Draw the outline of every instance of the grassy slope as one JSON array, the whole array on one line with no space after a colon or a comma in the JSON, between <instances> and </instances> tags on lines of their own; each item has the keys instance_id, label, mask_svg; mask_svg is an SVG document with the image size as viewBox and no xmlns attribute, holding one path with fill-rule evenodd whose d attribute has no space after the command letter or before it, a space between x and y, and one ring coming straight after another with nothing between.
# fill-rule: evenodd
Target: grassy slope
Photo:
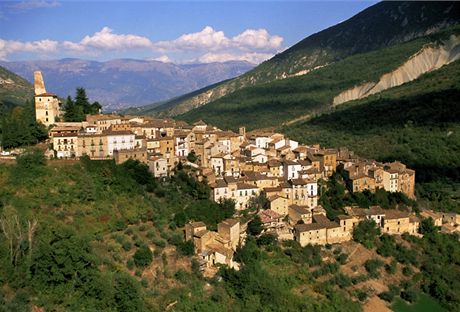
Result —
<instances>
[{"instance_id":1,"label":"grassy slope","mask_svg":"<svg viewBox=\"0 0 460 312\"><path fill-rule=\"evenodd\" d=\"M459 205L460 160L458 156L460 149L460 62L458 61L433 72L423 75L420 79L367 98L339 106L334 112L317 117L305 122L302 122L280 129L290 137L305 143L317 143L332 147L347 146L359 155L384 161L398 159L417 171L416 178L419 183L419 195L435 201L441 200L440 207L458 209ZM447 179L451 183L440 183Z\"/></svg>"},{"instance_id":2,"label":"grassy slope","mask_svg":"<svg viewBox=\"0 0 460 312\"><path fill-rule=\"evenodd\" d=\"M27 99L30 99L33 95L33 86L27 81L23 78L9 71L2 67L0 67L0 80L12 80L13 84L5 83L0 84L0 107L4 106L8 108L17 105L21 105L25 103Z\"/></svg>"},{"instance_id":3,"label":"grassy slope","mask_svg":"<svg viewBox=\"0 0 460 312\"><path fill-rule=\"evenodd\" d=\"M306 114L316 114L330 108L334 96L347 89L363 82L377 80L381 75L390 71L401 65L412 55L418 51L426 44L453 32L458 33L460 29L456 28L437 36L429 36L380 50L352 56L306 75L245 88L206 105L179 116L177 118L190 122L202 119L210 123L218 125L223 128L230 128L235 129L243 125L250 129L277 126L284 122Z\"/></svg>"}]
</instances>

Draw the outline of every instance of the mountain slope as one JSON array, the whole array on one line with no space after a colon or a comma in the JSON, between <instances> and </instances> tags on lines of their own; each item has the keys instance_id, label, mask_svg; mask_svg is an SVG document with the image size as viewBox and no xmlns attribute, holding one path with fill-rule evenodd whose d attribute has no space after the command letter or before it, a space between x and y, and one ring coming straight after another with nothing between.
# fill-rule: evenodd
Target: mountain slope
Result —
<instances>
[{"instance_id":1,"label":"mountain slope","mask_svg":"<svg viewBox=\"0 0 460 312\"><path fill-rule=\"evenodd\" d=\"M423 75L419 79L365 98L347 103L337 107L335 111L301 122L280 128L287 136L305 143L319 143L325 146L335 147L346 146L363 157L385 161L399 160L416 170L417 192L419 203L423 208L425 198L432 201L433 208L446 209L458 209L460 205L460 160L459 156L460 149L460 61L456 61L437 70Z\"/></svg>"},{"instance_id":2,"label":"mountain slope","mask_svg":"<svg viewBox=\"0 0 460 312\"><path fill-rule=\"evenodd\" d=\"M247 87L177 117L190 122L202 119L210 123L217 124L222 127L235 129L243 125L250 129L276 126L288 122L301 116L305 118L331 109L334 97L344 91L362 83L378 81L385 74L398 68L414 55L418 53L427 46L440 45L454 34L460 36L460 27L453 27L438 34L424 37L405 43L394 45L390 47L366 53L354 55L305 75Z\"/></svg>"},{"instance_id":3,"label":"mountain slope","mask_svg":"<svg viewBox=\"0 0 460 312\"><path fill-rule=\"evenodd\" d=\"M200 64L187 64L179 65L154 61L149 61L125 59L121 59L104 62L89 61L77 59L61 59L63 60L45 61L10 62L0 62L1 65L31 81L35 70L41 70L44 76L47 89L61 96L74 95L76 87L84 87L92 101L98 101L108 110L122 109L131 106L139 106L168 99L239 75L251 69L253 65L246 62L235 62Z\"/></svg>"},{"instance_id":4,"label":"mountain slope","mask_svg":"<svg viewBox=\"0 0 460 312\"><path fill-rule=\"evenodd\" d=\"M30 99L33 95L33 87L28 81L21 77L0 66L0 107L10 107L24 104L26 100Z\"/></svg>"},{"instance_id":5,"label":"mountain slope","mask_svg":"<svg viewBox=\"0 0 460 312\"><path fill-rule=\"evenodd\" d=\"M191 109L211 102L225 95L248 86L301 75L309 74L322 67L336 62L351 55L368 52L411 40L428 34L432 34L459 22L460 18L460 3L456 2L381 2L365 10L346 21L308 37L292 47L268 61L263 63L251 71L239 77L199 95L194 94L186 97L172 108L166 105L164 114L172 116L185 113Z\"/></svg>"}]
</instances>

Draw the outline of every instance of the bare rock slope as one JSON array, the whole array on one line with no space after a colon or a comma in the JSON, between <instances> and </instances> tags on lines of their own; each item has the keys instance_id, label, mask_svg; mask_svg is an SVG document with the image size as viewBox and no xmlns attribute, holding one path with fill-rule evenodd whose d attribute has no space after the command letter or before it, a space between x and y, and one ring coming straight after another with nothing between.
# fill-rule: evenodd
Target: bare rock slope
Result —
<instances>
[{"instance_id":1,"label":"bare rock slope","mask_svg":"<svg viewBox=\"0 0 460 312\"><path fill-rule=\"evenodd\" d=\"M363 98L380 92L390 88L395 87L414 80L426 73L435 70L460 58L460 36L456 36L452 35L449 40L437 46L431 44L425 47L417 53L409 58L406 62L396 69L381 76L378 82L367 82L342 92L333 98L333 105L338 105L346 102Z\"/></svg>"}]
</instances>

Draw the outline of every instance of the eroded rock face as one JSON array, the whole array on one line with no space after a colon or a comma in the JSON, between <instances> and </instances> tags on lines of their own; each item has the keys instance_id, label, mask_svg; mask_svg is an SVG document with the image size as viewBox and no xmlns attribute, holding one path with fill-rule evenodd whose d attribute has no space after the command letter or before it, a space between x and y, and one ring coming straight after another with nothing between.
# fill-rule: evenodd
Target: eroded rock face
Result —
<instances>
[{"instance_id":1,"label":"eroded rock face","mask_svg":"<svg viewBox=\"0 0 460 312\"><path fill-rule=\"evenodd\" d=\"M460 58L460 36L456 36L452 35L449 40L438 46L428 46L409 58L405 63L393 71L389 73L382 75L377 83L373 82L367 82L363 84L344 91L342 92L333 99L333 106L338 105L349 101L363 98L373 94L378 93L387 89L398 86L416 79L425 73L435 70Z\"/></svg>"}]
</instances>

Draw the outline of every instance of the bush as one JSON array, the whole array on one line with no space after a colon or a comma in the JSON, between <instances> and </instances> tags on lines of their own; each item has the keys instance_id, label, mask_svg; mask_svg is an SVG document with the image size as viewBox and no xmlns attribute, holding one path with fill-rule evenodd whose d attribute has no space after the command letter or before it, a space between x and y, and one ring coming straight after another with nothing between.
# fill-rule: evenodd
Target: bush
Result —
<instances>
[{"instance_id":1,"label":"bush","mask_svg":"<svg viewBox=\"0 0 460 312\"><path fill-rule=\"evenodd\" d=\"M418 295L417 291L413 288L408 288L401 293L401 298L408 302L412 303L416 301L417 301Z\"/></svg>"},{"instance_id":2,"label":"bush","mask_svg":"<svg viewBox=\"0 0 460 312\"><path fill-rule=\"evenodd\" d=\"M372 220L366 220L362 221L357 225L353 231L353 239L369 249L373 247L374 247L376 239L380 234L380 230L376 225L376 223Z\"/></svg>"},{"instance_id":3,"label":"bush","mask_svg":"<svg viewBox=\"0 0 460 312\"><path fill-rule=\"evenodd\" d=\"M122 246L125 251L127 251L131 250L132 246L132 243L129 241L124 241L122 245Z\"/></svg>"},{"instance_id":4,"label":"bush","mask_svg":"<svg viewBox=\"0 0 460 312\"><path fill-rule=\"evenodd\" d=\"M381 299L391 303L393 301L394 297L399 295L400 293L400 289L399 287L394 285L390 285L389 288L389 290L385 292L383 292L378 295Z\"/></svg>"},{"instance_id":5,"label":"bush","mask_svg":"<svg viewBox=\"0 0 460 312\"><path fill-rule=\"evenodd\" d=\"M397 266L397 261L393 259L390 263L391 264L385 264L385 271L390 274L394 274L396 272Z\"/></svg>"},{"instance_id":6,"label":"bush","mask_svg":"<svg viewBox=\"0 0 460 312\"><path fill-rule=\"evenodd\" d=\"M380 275L379 268L383 266L384 262L378 259L369 259L371 260L367 260L364 265L366 270L372 278L378 278Z\"/></svg>"},{"instance_id":7,"label":"bush","mask_svg":"<svg viewBox=\"0 0 460 312\"><path fill-rule=\"evenodd\" d=\"M271 245L277 242L277 237L271 234L263 234L265 235L261 235L256 241L258 246L262 246Z\"/></svg>"},{"instance_id":8,"label":"bush","mask_svg":"<svg viewBox=\"0 0 460 312\"><path fill-rule=\"evenodd\" d=\"M336 257L336 261L340 263L341 265L345 264L348 258L348 255L346 253L342 253L340 254Z\"/></svg>"},{"instance_id":9,"label":"bush","mask_svg":"<svg viewBox=\"0 0 460 312\"><path fill-rule=\"evenodd\" d=\"M247 230L248 234L255 236L259 235L262 231L263 229L262 222L259 216L257 215L255 215L253 219L248 224Z\"/></svg>"},{"instance_id":10,"label":"bush","mask_svg":"<svg viewBox=\"0 0 460 312\"><path fill-rule=\"evenodd\" d=\"M179 253L184 256L191 256L194 254L195 248L193 241L185 241L176 246Z\"/></svg>"},{"instance_id":11,"label":"bush","mask_svg":"<svg viewBox=\"0 0 460 312\"><path fill-rule=\"evenodd\" d=\"M147 266L152 262L153 258L152 252L151 252L150 248L144 245L144 246L139 247L133 257L135 263L137 267L145 267Z\"/></svg>"},{"instance_id":12,"label":"bush","mask_svg":"<svg viewBox=\"0 0 460 312\"><path fill-rule=\"evenodd\" d=\"M404 276L409 276L413 274L413 271L411 267L407 266L405 266L404 268L403 266L402 272Z\"/></svg>"}]
</instances>

